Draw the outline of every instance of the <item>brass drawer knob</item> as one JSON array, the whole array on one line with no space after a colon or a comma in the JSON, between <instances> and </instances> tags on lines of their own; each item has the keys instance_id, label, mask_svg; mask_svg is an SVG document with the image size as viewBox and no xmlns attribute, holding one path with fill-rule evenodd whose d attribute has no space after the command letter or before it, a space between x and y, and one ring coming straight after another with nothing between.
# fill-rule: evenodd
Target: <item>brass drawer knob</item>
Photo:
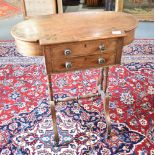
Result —
<instances>
[{"instance_id":1,"label":"brass drawer knob","mask_svg":"<svg viewBox=\"0 0 155 155\"><path fill-rule=\"evenodd\" d=\"M65 65L66 69L70 69L72 67L72 63L70 62L66 62Z\"/></svg>"},{"instance_id":2,"label":"brass drawer knob","mask_svg":"<svg viewBox=\"0 0 155 155\"><path fill-rule=\"evenodd\" d=\"M104 64L105 63L105 59L103 58L99 58L98 60L98 64Z\"/></svg>"},{"instance_id":3,"label":"brass drawer knob","mask_svg":"<svg viewBox=\"0 0 155 155\"><path fill-rule=\"evenodd\" d=\"M105 49L105 45L104 44L100 44L99 47L99 48L102 53Z\"/></svg>"},{"instance_id":4,"label":"brass drawer knob","mask_svg":"<svg viewBox=\"0 0 155 155\"><path fill-rule=\"evenodd\" d=\"M71 50L69 49L65 49L64 52L65 56L67 56L71 54Z\"/></svg>"}]
</instances>

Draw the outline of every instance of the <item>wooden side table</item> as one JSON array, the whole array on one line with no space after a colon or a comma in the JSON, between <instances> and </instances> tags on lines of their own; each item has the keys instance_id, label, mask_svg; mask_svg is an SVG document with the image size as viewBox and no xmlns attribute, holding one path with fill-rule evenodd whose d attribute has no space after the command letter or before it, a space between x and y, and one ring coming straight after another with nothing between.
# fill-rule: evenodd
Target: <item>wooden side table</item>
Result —
<instances>
[{"instance_id":1,"label":"wooden side table","mask_svg":"<svg viewBox=\"0 0 155 155\"><path fill-rule=\"evenodd\" d=\"M137 20L131 15L123 13L109 12L104 12L100 11L98 12L79 12L60 14L49 16L40 17L21 22L13 27L11 32L16 42L18 50L24 55L29 56L44 56L46 65L47 73L49 79L50 95L50 100L52 114L53 124L54 133L56 142L59 142L58 132L56 122L55 102L72 100L73 99L80 99L100 95L103 101L104 105L105 115L107 126L107 134L110 134L111 124L109 114L109 99L108 95L106 91L107 85L108 66L120 64L121 60L122 50L123 46L128 44L132 42L134 38L135 29L137 25ZM51 74L54 73L65 72L82 69L93 68L96 67L103 67L102 72L97 85L98 89L97 94L88 94L84 96L80 96L67 98L63 100L58 99L57 101L54 101L53 96L51 80Z\"/></svg>"}]
</instances>

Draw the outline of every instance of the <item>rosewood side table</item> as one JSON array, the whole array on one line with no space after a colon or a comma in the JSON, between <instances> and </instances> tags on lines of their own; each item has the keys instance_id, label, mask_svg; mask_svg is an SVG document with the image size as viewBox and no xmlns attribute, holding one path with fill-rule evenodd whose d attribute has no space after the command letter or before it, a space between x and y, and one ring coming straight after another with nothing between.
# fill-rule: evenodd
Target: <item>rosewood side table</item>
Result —
<instances>
[{"instance_id":1,"label":"rosewood side table","mask_svg":"<svg viewBox=\"0 0 155 155\"><path fill-rule=\"evenodd\" d=\"M57 14L49 16L38 17L24 21L16 25L12 29L11 34L15 39L17 47L19 52L26 56L44 56L49 83L51 112L52 112L53 127L55 140L58 144L59 140L58 133L56 122L55 103L61 101L68 101L74 99L80 99L100 95L102 99L104 106L105 117L107 125L107 134L110 134L111 128L111 124L109 114L109 98L107 92L106 93L107 86L108 66L118 64L120 64L121 60L122 50L123 46L128 44L132 42L134 38L135 29L138 23L136 19L131 15L119 12L90 11L92 12L77 12L71 13ZM51 73L67 72L70 71L91 68L95 67L102 67L102 72L97 85L98 90L96 94L89 94L84 96L72 97L61 100L54 101L53 96L51 80Z\"/></svg>"}]
</instances>

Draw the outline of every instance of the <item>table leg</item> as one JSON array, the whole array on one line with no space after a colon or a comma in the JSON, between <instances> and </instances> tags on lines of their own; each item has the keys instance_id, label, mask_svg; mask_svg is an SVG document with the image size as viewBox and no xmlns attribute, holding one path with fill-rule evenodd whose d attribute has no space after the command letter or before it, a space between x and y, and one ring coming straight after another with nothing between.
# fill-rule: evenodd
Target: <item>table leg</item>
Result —
<instances>
[{"instance_id":1,"label":"table leg","mask_svg":"<svg viewBox=\"0 0 155 155\"><path fill-rule=\"evenodd\" d=\"M103 67L101 71L101 72L97 85L97 90L98 92L101 96L102 102L104 106L105 122L106 120L107 129L106 131L108 139L110 137L111 129L111 124L109 112L109 97L107 92L108 82L108 74L109 68L107 67Z\"/></svg>"},{"instance_id":2,"label":"table leg","mask_svg":"<svg viewBox=\"0 0 155 155\"><path fill-rule=\"evenodd\" d=\"M55 142L58 144L59 142L58 129L57 130L56 115L55 104L53 98L53 93L52 84L51 80L50 67L48 63L48 59L46 59L50 56L48 54L50 53L46 52L44 45L43 47L43 51L45 59L46 69L48 78L48 82L49 86L48 85L50 96L49 94L50 100L49 102L50 106L51 112L53 124L54 138Z\"/></svg>"},{"instance_id":3,"label":"table leg","mask_svg":"<svg viewBox=\"0 0 155 155\"><path fill-rule=\"evenodd\" d=\"M54 134L54 138L57 144L59 143L59 139L57 126L56 121L56 114L55 105L54 101L50 101L51 111L52 115L53 127Z\"/></svg>"},{"instance_id":4,"label":"table leg","mask_svg":"<svg viewBox=\"0 0 155 155\"><path fill-rule=\"evenodd\" d=\"M50 101L49 101L51 109L51 112L53 124L54 138L55 141L58 145L59 141L58 130L56 120L56 115L55 104L53 100L53 92L51 80L51 76L49 73L48 77L49 87L50 97Z\"/></svg>"},{"instance_id":5,"label":"table leg","mask_svg":"<svg viewBox=\"0 0 155 155\"><path fill-rule=\"evenodd\" d=\"M109 67L105 67L102 76L103 74L103 81L102 82L104 95L105 95L103 99L104 108L105 118L106 123L107 127L107 137L109 138L110 137L111 129L111 124L109 110L109 97L107 92L108 82L108 77Z\"/></svg>"},{"instance_id":6,"label":"table leg","mask_svg":"<svg viewBox=\"0 0 155 155\"><path fill-rule=\"evenodd\" d=\"M111 124L109 112L109 96L105 96L104 100L103 104L104 102L104 107L105 119L107 127L106 131L107 137L108 138L110 138L111 130Z\"/></svg>"}]
</instances>

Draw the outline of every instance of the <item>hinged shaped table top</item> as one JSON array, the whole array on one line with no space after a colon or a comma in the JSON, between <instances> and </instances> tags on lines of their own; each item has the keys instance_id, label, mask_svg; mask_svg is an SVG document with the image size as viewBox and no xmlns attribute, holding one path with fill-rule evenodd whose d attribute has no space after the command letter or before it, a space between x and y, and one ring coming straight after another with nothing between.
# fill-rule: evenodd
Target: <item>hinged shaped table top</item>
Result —
<instances>
[{"instance_id":1,"label":"hinged shaped table top","mask_svg":"<svg viewBox=\"0 0 155 155\"><path fill-rule=\"evenodd\" d=\"M135 29L137 25L137 19L132 16L132 15L120 12L102 11L87 11L85 12L76 12L60 14L56 14L54 15L35 18L24 21L18 24L13 27L11 32L15 39L31 42L38 42L42 45L55 44L59 43L74 42L90 40L109 38L126 36L127 32L131 31Z\"/></svg>"}]
</instances>

